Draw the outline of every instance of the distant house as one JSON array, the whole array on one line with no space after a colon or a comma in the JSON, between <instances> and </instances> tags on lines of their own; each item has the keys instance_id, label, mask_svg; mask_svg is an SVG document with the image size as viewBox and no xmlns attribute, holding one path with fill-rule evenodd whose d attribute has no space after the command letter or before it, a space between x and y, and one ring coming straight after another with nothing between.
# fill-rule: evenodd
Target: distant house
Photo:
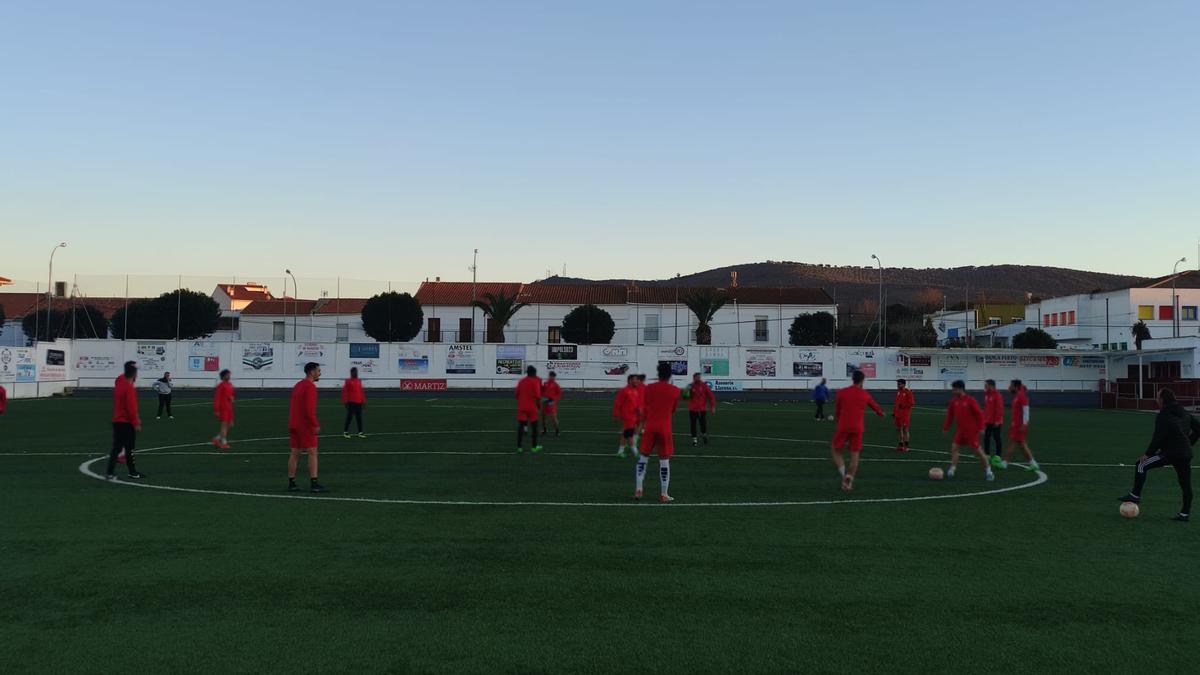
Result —
<instances>
[{"instance_id":1,"label":"distant house","mask_svg":"<svg viewBox=\"0 0 1200 675\"><path fill-rule=\"evenodd\" d=\"M212 293L212 297L224 313L229 312L239 312L246 308L250 303L261 300L270 300L274 299L267 286L251 282L243 284L230 283L218 285Z\"/></svg>"}]
</instances>

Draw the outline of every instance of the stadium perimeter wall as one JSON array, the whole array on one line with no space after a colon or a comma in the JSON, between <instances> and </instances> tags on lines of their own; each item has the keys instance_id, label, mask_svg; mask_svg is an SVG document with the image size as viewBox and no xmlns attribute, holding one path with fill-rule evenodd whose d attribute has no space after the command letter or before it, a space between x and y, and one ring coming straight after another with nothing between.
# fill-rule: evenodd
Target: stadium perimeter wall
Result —
<instances>
[{"instance_id":1,"label":"stadium perimeter wall","mask_svg":"<svg viewBox=\"0 0 1200 675\"><path fill-rule=\"evenodd\" d=\"M178 389L213 387L219 370L229 368L238 387L256 389L289 388L302 374L303 363L313 360L323 365L322 387L337 388L352 367L358 367L367 388L411 391L511 389L527 365L534 365L543 376L553 369L566 389L612 389L622 385L628 372L653 374L660 361L670 362L679 375L701 372L720 391L762 392L766 394L811 389L824 376L834 388L845 385L856 368L867 373L869 389L892 389L895 377L907 378L915 390L946 391L953 380L964 379L972 389L982 388L984 379L1022 379L1031 390L1095 393L1110 371L1111 356L1066 351L1000 350L936 350L847 347L720 347L684 346L428 344L80 340L64 344L67 381L82 388L109 388L126 360L138 361L141 374L139 385L145 387L169 370ZM38 360L45 357L40 346Z\"/></svg>"}]
</instances>

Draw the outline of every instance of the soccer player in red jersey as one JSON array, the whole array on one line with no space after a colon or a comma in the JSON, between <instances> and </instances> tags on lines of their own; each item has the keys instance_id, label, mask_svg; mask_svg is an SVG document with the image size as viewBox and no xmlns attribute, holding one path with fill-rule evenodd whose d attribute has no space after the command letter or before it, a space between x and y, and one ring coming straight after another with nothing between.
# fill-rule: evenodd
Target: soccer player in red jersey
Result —
<instances>
[{"instance_id":1,"label":"soccer player in red jersey","mask_svg":"<svg viewBox=\"0 0 1200 675\"><path fill-rule=\"evenodd\" d=\"M0 384L0 415L4 414L6 408L7 402L7 392L5 388Z\"/></svg>"},{"instance_id":2,"label":"soccer player in red jersey","mask_svg":"<svg viewBox=\"0 0 1200 675\"><path fill-rule=\"evenodd\" d=\"M864 419L865 411L868 406L874 410L879 417L884 417L883 411L863 386L865 374L856 370L852 375L852 386L838 390L835 400L835 416L836 428L832 443L832 457L841 477L841 490L846 491L853 490L853 481L858 471L861 451L863 447ZM848 471L841 451L848 447L850 454L850 466Z\"/></svg>"},{"instance_id":3,"label":"soccer player in red jersey","mask_svg":"<svg viewBox=\"0 0 1200 675\"><path fill-rule=\"evenodd\" d=\"M320 432L320 425L317 415L318 392L316 384L321 376L320 364L309 362L304 367L305 377L294 386L291 394L288 425L289 429L290 453L288 465L288 491L299 491L295 478L300 454L307 454L310 479L310 491L316 493L326 492L326 488L318 482L318 436Z\"/></svg>"},{"instance_id":4,"label":"soccer player in red jersey","mask_svg":"<svg viewBox=\"0 0 1200 675\"><path fill-rule=\"evenodd\" d=\"M952 382L952 397L948 406L943 428L945 434L953 425L956 429L951 445L951 461L946 475L949 479L954 477L960 448L969 447L979 459L984 467L986 480L991 481L995 478L986 456L980 447L980 437L984 424L984 415L977 401L966 394L965 383L961 380Z\"/></svg>"},{"instance_id":5,"label":"soccer player in red jersey","mask_svg":"<svg viewBox=\"0 0 1200 675\"><path fill-rule=\"evenodd\" d=\"M1006 470L1012 456L1014 448L1019 445L1027 461L1026 470L1031 472L1038 471L1039 467L1027 442L1030 419L1030 405L1026 388L1019 379L1015 379L1010 382L1009 391L1012 396L1011 404L1011 417L1009 433L1009 442L1003 454L1003 459L993 457L993 465Z\"/></svg>"},{"instance_id":6,"label":"soccer player in red jersey","mask_svg":"<svg viewBox=\"0 0 1200 675\"><path fill-rule=\"evenodd\" d=\"M138 479L146 477L135 469L134 454L136 435L141 429L141 422L138 410L138 400L135 385L138 373L136 362L129 361L124 364L123 375L116 378L113 394L113 414L112 419L113 441L107 468L106 477L109 481L115 479L115 466L120 461L126 464L130 479Z\"/></svg>"},{"instance_id":7,"label":"soccer player in red jersey","mask_svg":"<svg viewBox=\"0 0 1200 675\"><path fill-rule=\"evenodd\" d=\"M680 389L670 383L671 367L669 363L660 363L657 370L658 381L645 387L644 402L645 415L644 432L641 441L635 475L636 479L635 499L641 499L643 492L643 483L649 456L656 452L659 459L660 485L660 501L665 503L673 500L668 491L670 479L670 459L673 454L672 424L671 419L682 393Z\"/></svg>"},{"instance_id":8,"label":"soccer player in red jersey","mask_svg":"<svg viewBox=\"0 0 1200 675\"><path fill-rule=\"evenodd\" d=\"M548 373L548 379L542 386L541 423L543 434L548 434L548 428L546 424L547 416L555 423L555 437L560 435L559 421L557 415L557 404L562 394L561 386L557 382L556 372L552 371Z\"/></svg>"},{"instance_id":9,"label":"soccer player in red jersey","mask_svg":"<svg viewBox=\"0 0 1200 675\"><path fill-rule=\"evenodd\" d=\"M1004 406L1003 398L997 389L995 380L987 379L985 383L984 406L983 410L985 427L984 432L984 450L991 458L998 458L1002 450L1001 430L1003 422ZM993 467L996 460L993 459Z\"/></svg>"},{"instance_id":10,"label":"soccer player in red jersey","mask_svg":"<svg viewBox=\"0 0 1200 675\"><path fill-rule=\"evenodd\" d=\"M645 373L637 375L636 383L640 397L639 400L642 406L640 410L640 420L635 434L634 441L635 446L639 446L641 437L645 426L645 407L644 409L647 377Z\"/></svg>"},{"instance_id":11,"label":"soccer player in red jersey","mask_svg":"<svg viewBox=\"0 0 1200 675\"><path fill-rule=\"evenodd\" d=\"M531 365L526 368L526 376L519 381L515 391L518 406L517 415L518 424L517 429L518 455L524 451L523 443L525 430L529 427L531 434L531 452L538 453L543 449L538 443L538 416L542 395L542 386L535 367Z\"/></svg>"},{"instance_id":12,"label":"soccer player in red jersey","mask_svg":"<svg viewBox=\"0 0 1200 675\"><path fill-rule=\"evenodd\" d=\"M621 433L617 454L618 457L625 458L627 448L631 456L637 456L636 444L634 438L637 432L637 426L641 423L642 409L641 393L637 385L637 376L632 374L627 377L627 385L618 391L613 408L613 417L620 423Z\"/></svg>"},{"instance_id":13,"label":"soccer player in red jersey","mask_svg":"<svg viewBox=\"0 0 1200 675\"><path fill-rule=\"evenodd\" d=\"M225 369L219 373L220 380L215 390L214 397L214 411L220 425L218 435L211 440L213 444L222 449L229 449L227 437L230 428L234 423L234 408L235 390L231 382L231 370Z\"/></svg>"},{"instance_id":14,"label":"soccer player in red jersey","mask_svg":"<svg viewBox=\"0 0 1200 675\"><path fill-rule=\"evenodd\" d=\"M893 416L898 435L898 444L896 450L900 452L908 452L910 439L910 423L912 410L915 406L915 398L912 390L907 387L906 380L902 378L897 380L897 391L893 411Z\"/></svg>"},{"instance_id":15,"label":"soccer player in red jersey","mask_svg":"<svg viewBox=\"0 0 1200 675\"><path fill-rule=\"evenodd\" d=\"M351 419L356 420L359 438L366 438L363 428L362 414L365 403L365 393L362 381L359 377L358 367L351 367L350 377L344 381L342 389L342 401L346 411L343 434L344 438L351 438L350 429Z\"/></svg>"},{"instance_id":16,"label":"soccer player in red jersey","mask_svg":"<svg viewBox=\"0 0 1200 675\"><path fill-rule=\"evenodd\" d=\"M689 389L688 407L691 438L693 446L698 446L697 425L705 445L708 445L707 426L707 415L715 412L715 394L709 385L703 381L701 373L694 373Z\"/></svg>"}]
</instances>

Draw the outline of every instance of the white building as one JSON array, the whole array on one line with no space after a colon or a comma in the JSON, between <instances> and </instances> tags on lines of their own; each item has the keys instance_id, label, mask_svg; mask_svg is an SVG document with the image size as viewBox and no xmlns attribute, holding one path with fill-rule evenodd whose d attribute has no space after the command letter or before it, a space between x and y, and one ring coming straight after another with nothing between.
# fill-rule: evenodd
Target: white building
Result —
<instances>
[{"instance_id":1,"label":"white building","mask_svg":"<svg viewBox=\"0 0 1200 675\"><path fill-rule=\"evenodd\" d=\"M930 322L937 334L937 346L944 346L948 340L968 340L978 329L977 313L975 309L968 310L942 310L925 315L925 319Z\"/></svg>"},{"instance_id":2,"label":"white building","mask_svg":"<svg viewBox=\"0 0 1200 675\"><path fill-rule=\"evenodd\" d=\"M1063 345L1102 350L1127 350L1135 347L1130 327L1139 321L1144 321L1154 339L1200 335L1200 272L1186 271L1179 274L1155 279L1136 286L1097 293L1073 295L1047 299L1026 307L1026 323L1030 326L1039 326ZM1172 285L1176 288L1173 298Z\"/></svg>"}]
</instances>

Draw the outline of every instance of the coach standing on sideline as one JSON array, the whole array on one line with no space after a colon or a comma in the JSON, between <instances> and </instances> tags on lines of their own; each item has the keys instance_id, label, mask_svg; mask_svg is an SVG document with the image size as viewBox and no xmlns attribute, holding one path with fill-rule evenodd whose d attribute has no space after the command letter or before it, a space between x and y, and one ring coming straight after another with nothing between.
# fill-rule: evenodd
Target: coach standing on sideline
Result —
<instances>
[{"instance_id":1,"label":"coach standing on sideline","mask_svg":"<svg viewBox=\"0 0 1200 675\"><path fill-rule=\"evenodd\" d=\"M136 433L141 430L141 423L138 411L137 393L134 385L138 373L135 361L129 361L124 364L124 373L116 379L113 394L113 415L112 419L113 441L107 468L106 476L109 481L115 479L115 470L119 455L124 451L130 479L139 479L145 476L136 471L134 456Z\"/></svg>"},{"instance_id":2,"label":"coach standing on sideline","mask_svg":"<svg viewBox=\"0 0 1200 675\"><path fill-rule=\"evenodd\" d=\"M173 386L171 382L170 373L166 372L161 379L156 380L152 386L154 390L158 395L158 409L156 419L161 419L165 408L168 418L173 420L172 401Z\"/></svg>"}]
</instances>

